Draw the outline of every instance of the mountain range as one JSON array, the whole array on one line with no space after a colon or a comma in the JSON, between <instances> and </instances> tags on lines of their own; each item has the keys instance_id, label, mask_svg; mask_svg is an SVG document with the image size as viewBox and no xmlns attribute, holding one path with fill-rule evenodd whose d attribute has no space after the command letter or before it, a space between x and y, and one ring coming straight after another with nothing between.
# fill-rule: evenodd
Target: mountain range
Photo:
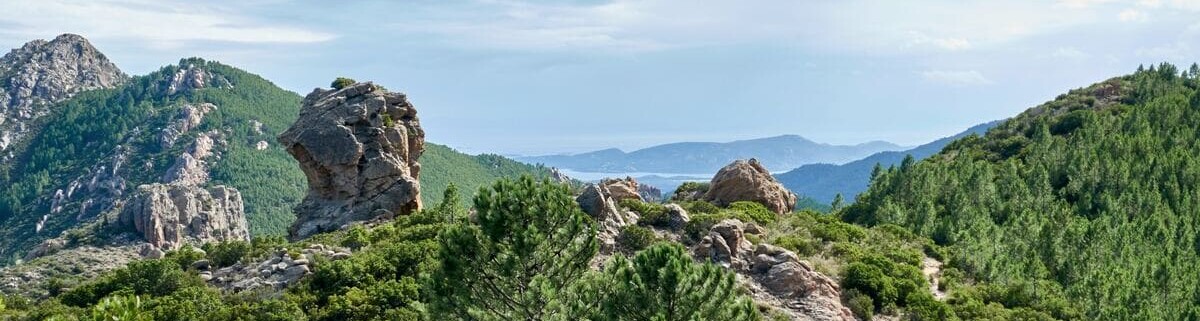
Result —
<instances>
[{"instance_id":1,"label":"mountain range","mask_svg":"<svg viewBox=\"0 0 1200 321\"><path fill-rule=\"evenodd\" d=\"M846 163L878 152L901 150L906 148L888 142L876 141L854 145L834 145L818 143L797 135L784 135L772 137L719 143L713 142L685 142L660 145L628 152L613 148L578 154L516 157L519 161L582 172L623 173L637 172L648 173L713 174L723 166L737 159L756 158L766 167L773 170L785 170L812 163Z\"/></svg>"},{"instance_id":2,"label":"mountain range","mask_svg":"<svg viewBox=\"0 0 1200 321\"><path fill-rule=\"evenodd\" d=\"M783 173L775 174L776 178L790 190L798 194L806 196L827 204L833 201L836 195L840 194L847 200L851 200L867 188L871 178L871 173L877 164L884 168L901 164L906 156L911 156L917 160L923 159L937 153L951 142L970 135L983 135L991 128L997 125L1001 121L995 121L976 125L960 133L903 151L888 151L876 153L865 158L842 164L807 164Z\"/></svg>"}]
</instances>

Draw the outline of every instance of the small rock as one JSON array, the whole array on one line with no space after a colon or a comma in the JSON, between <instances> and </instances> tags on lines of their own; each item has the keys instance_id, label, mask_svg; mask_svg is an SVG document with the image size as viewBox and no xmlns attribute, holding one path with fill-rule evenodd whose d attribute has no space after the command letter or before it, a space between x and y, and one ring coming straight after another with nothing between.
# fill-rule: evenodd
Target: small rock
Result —
<instances>
[{"instance_id":1,"label":"small rock","mask_svg":"<svg viewBox=\"0 0 1200 321\"><path fill-rule=\"evenodd\" d=\"M205 259L201 259L201 260L196 261L191 264L191 267L196 269L199 270L207 270L209 269L211 264L209 260Z\"/></svg>"},{"instance_id":2,"label":"small rock","mask_svg":"<svg viewBox=\"0 0 1200 321\"><path fill-rule=\"evenodd\" d=\"M339 252L332 254L331 257L334 260L340 260L350 258L351 254L343 252Z\"/></svg>"}]
</instances>

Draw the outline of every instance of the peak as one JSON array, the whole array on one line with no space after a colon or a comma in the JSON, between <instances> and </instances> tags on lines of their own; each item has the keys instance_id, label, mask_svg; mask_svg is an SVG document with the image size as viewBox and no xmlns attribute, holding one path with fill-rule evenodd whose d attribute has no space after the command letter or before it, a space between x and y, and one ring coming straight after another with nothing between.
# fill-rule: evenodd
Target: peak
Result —
<instances>
[{"instance_id":1,"label":"peak","mask_svg":"<svg viewBox=\"0 0 1200 321\"><path fill-rule=\"evenodd\" d=\"M55 38L50 42L60 42L81 43L89 43L88 39L78 34L64 33Z\"/></svg>"}]
</instances>

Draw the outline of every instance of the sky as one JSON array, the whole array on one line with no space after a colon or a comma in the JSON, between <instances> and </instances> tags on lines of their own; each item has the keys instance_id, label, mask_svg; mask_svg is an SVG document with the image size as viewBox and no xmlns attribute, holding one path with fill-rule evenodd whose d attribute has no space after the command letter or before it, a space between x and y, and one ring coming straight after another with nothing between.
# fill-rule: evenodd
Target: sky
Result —
<instances>
[{"instance_id":1,"label":"sky","mask_svg":"<svg viewBox=\"0 0 1200 321\"><path fill-rule=\"evenodd\" d=\"M49 39L63 32L85 36L127 73L139 75L192 56L223 62L264 76L285 88L304 95L342 75L407 93L418 110L429 140L467 152L518 155L569 153L614 147L629 150L678 141L725 141L791 134L834 145L879 140L914 146L959 132L975 124L1009 117L1072 89L1134 71L1138 65L1168 62L1186 66L1200 58L1200 0L928 1L707 1L685 0L536 1L527 0L329 1L241 0L233 1L123 0L0 0L0 48L15 48L32 39Z\"/></svg>"}]
</instances>

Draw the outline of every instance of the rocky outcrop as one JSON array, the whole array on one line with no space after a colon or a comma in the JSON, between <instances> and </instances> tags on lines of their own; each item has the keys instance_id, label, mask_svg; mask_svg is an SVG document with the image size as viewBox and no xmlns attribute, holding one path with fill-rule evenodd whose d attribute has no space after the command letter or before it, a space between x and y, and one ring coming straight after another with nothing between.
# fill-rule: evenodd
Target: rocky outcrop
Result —
<instances>
[{"instance_id":1,"label":"rocky outcrop","mask_svg":"<svg viewBox=\"0 0 1200 321\"><path fill-rule=\"evenodd\" d=\"M65 100L82 91L115 87L129 78L83 37L71 34L64 34L50 41L34 40L0 58L0 152L22 139L29 133L33 121L50 113L50 105ZM8 157L0 157L1 163Z\"/></svg>"},{"instance_id":2,"label":"rocky outcrop","mask_svg":"<svg viewBox=\"0 0 1200 321\"><path fill-rule=\"evenodd\" d=\"M162 177L161 182L169 184L177 184L199 186L209 181L209 172L206 159L213 156L215 145L223 145L224 143L219 132L214 131L212 132L207 132L197 135L191 146L177 157L173 164Z\"/></svg>"},{"instance_id":3,"label":"rocky outcrop","mask_svg":"<svg viewBox=\"0 0 1200 321\"><path fill-rule=\"evenodd\" d=\"M288 231L291 239L299 239L318 233L337 229L351 222L408 214L421 208L418 159L424 150L424 132L419 123L416 110L404 94L388 92L370 83L357 83L338 90L317 89L305 97L298 120L277 139L298 162L307 178L309 191L302 203L295 208L297 219Z\"/></svg>"},{"instance_id":4,"label":"rocky outcrop","mask_svg":"<svg viewBox=\"0 0 1200 321\"><path fill-rule=\"evenodd\" d=\"M638 191L640 196L647 202L658 203L663 201L663 195L662 191L658 188L647 184L641 183L638 187Z\"/></svg>"},{"instance_id":5,"label":"rocky outcrop","mask_svg":"<svg viewBox=\"0 0 1200 321\"><path fill-rule=\"evenodd\" d=\"M595 219L598 225L597 238L600 244L600 253L609 254L616 250L616 239L622 227L635 224L639 218L637 214L619 207L620 200L630 199L643 200L638 191L638 182L632 178L628 177L624 179L604 179L600 183L588 184L585 188L583 193L575 199L583 211Z\"/></svg>"},{"instance_id":6,"label":"rocky outcrop","mask_svg":"<svg viewBox=\"0 0 1200 321\"><path fill-rule=\"evenodd\" d=\"M788 315L794 320L849 321L856 320L850 310L842 305L840 299L840 288L836 281L814 270L809 263L803 261L794 253L785 249L767 244L753 245L745 235L750 228L738 220L729 219L715 224L693 249L693 254L698 260L718 264L736 272L739 280L750 292L757 302L771 306Z\"/></svg>"},{"instance_id":7,"label":"rocky outcrop","mask_svg":"<svg viewBox=\"0 0 1200 321\"><path fill-rule=\"evenodd\" d=\"M797 200L797 196L775 180L771 173L755 159L738 160L724 167L714 176L703 199L724 207L736 201L753 201L761 203L777 214L786 214L794 210Z\"/></svg>"},{"instance_id":8,"label":"rocky outcrop","mask_svg":"<svg viewBox=\"0 0 1200 321\"><path fill-rule=\"evenodd\" d=\"M180 66L165 84L164 93L169 96L182 92L211 87L218 88L232 88L232 84L226 79L219 75L211 73L202 67L197 65L188 59L186 59L180 62Z\"/></svg>"},{"instance_id":9,"label":"rocky outcrop","mask_svg":"<svg viewBox=\"0 0 1200 321\"><path fill-rule=\"evenodd\" d=\"M193 263L192 267L199 271L199 276L210 285L229 292L238 292L251 291L258 293L279 294L288 286L296 283L304 276L310 274L312 270L311 263L318 257L334 260L339 260L349 257L350 253L348 249L331 247L320 244L313 244L299 252L299 257L292 257L285 248L277 251L263 259L253 262L240 262L228 267L218 268L212 267L208 260L201 260Z\"/></svg>"},{"instance_id":10,"label":"rocky outcrop","mask_svg":"<svg viewBox=\"0 0 1200 321\"><path fill-rule=\"evenodd\" d=\"M172 147L177 139L182 135L199 126L202 122L205 115L217 109L215 105L208 103L200 104L187 104L182 107L179 113L172 122L160 131L159 137L159 141L161 148L166 149Z\"/></svg>"},{"instance_id":11,"label":"rocky outcrop","mask_svg":"<svg viewBox=\"0 0 1200 321\"><path fill-rule=\"evenodd\" d=\"M158 248L166 250L176 249L185 244L199 245L204 243L237 240L249 241L249 235L241 195L236 189L223 186L217 186L205 189L193 185L175 184L152 184L139 186L138 190L124 206L120 212L119 221L122 226L131 227L149 243Z\"/></svg>"}]
</instances>

